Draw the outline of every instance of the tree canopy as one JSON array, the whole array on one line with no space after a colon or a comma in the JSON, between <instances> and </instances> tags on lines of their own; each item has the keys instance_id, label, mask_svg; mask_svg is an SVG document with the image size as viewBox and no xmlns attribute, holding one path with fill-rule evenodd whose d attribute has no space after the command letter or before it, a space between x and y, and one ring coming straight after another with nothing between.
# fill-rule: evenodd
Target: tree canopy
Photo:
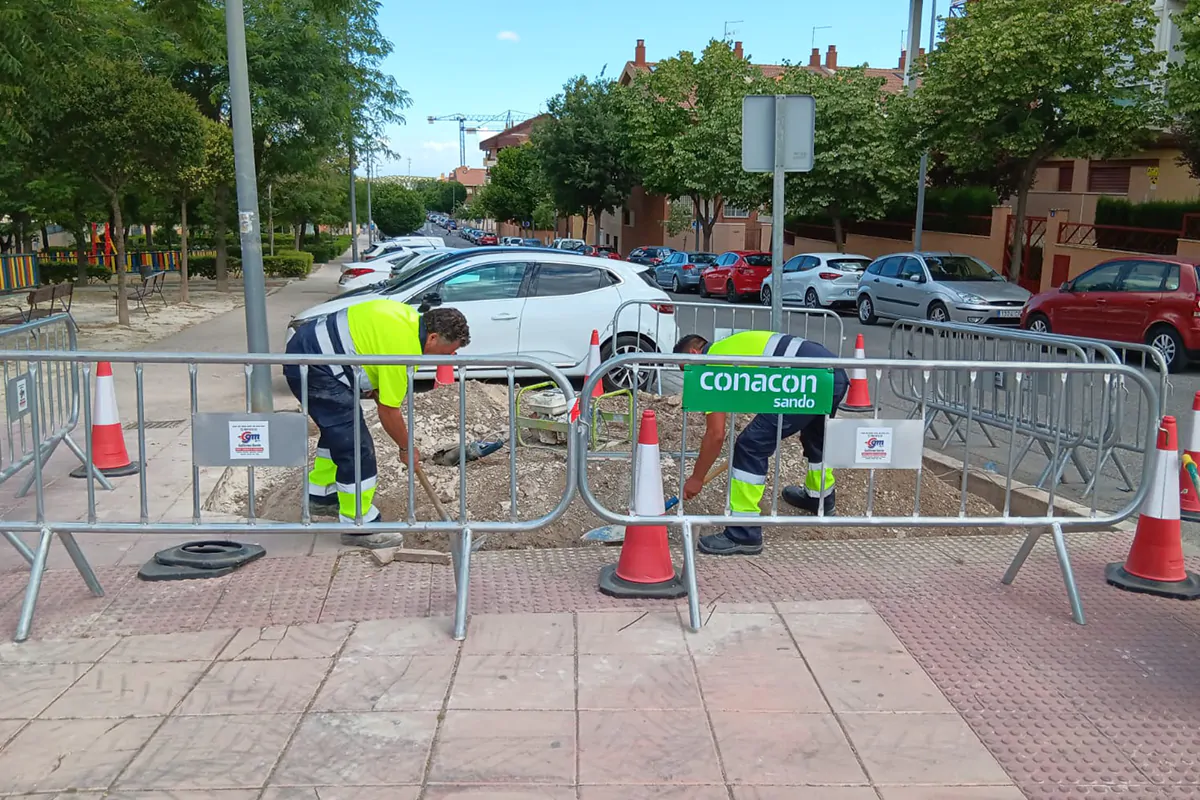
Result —
<instances>
[{"instance_id":1,"label":"tree canopy","mask_svg":"<svg viewBox=\"0 0 1200 800\"><path fill-rule=\"evenodd\" d=\"M549 192L542 174L538 155L529 142L518 147L505 148L497 154L497 163L489 169L489 180L476 195L472 206L477 212L482 212L489 218L518 224L532 221L535 209L549 198Z\"/></svg>"}]
</instances>

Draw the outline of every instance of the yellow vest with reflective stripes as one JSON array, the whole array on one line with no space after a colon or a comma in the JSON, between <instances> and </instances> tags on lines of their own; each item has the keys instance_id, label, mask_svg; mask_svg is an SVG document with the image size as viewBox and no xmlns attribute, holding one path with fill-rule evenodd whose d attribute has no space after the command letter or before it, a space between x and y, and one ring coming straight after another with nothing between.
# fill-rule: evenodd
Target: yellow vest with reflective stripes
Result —
<instances>
[{"instance_id":1,"label":"yellow vest with reflective stripes","mask_svg":"<svg viewBox=\"0 0 1200 800\"><path fill-rule=\"evenodd\" d=\"M361 355L421 355L423 344L420 337L420 314L413 306L388 299L378 299L351 306L344 310L354 351ZM370 383L378 392L379 402L384 405L399 408L408 392L407 366L365 366L361 369Z\"/></svg>"}]
</instances>

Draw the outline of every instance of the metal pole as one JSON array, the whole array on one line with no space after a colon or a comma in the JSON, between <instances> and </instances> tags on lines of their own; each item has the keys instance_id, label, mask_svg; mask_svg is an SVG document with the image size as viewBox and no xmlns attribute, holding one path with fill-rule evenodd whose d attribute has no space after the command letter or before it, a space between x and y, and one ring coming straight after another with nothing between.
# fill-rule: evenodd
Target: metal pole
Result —
<instances>
[{"instance_id":1,"label":"metal pole","mask_svg":"<svg viewBox=\"0 0 1200 800\"><path fill-rule=\"evenodd\" d=\"M265 280L263 266L250 105L243 5L242 0L227 0L225 8L236 183L247 333L247 348L250 353L270 353L266 309ZM256 412L272 412L273 408L270 370L268 365L255 365L252 370L250 385L251 407Z\"/></svg>"},{"instance_id":2,"label":"metal pole","mask_svg":"<svg viewBox=\"0 0 1200 800\"><path fill-rule=\"evenodd\" d=\"M273 183L268 183L268 205L269 219L268 223L269 231L269 249L270 255L275 256L275 234L273 222Z\"/></svg>"},{"instance_id":3,"label":"metal pole","mask_svg":"<svg viewBox=\"0 0 1200 800\"><path fill-rule=\"evenodd\" d=\"M350 214L352 245L352 262L359 262L359 250L358 246L356 192L355 169L353 143L352 138L348 145L349 161L350 196Z\"/></svg>"},{"instance_id":4,"label":"metal pole","mask_svg":"<svg viewBox=\"0 0 1200 800\"><path fill-rule=\"evenodd\" d=\"M923 225L923 220L925 209L927 174L929 154L927 150L921 154L917 192L917 204L913 240L914 251L922 251ZM937 0L933 0L931 12L928 53L932 53L935 44L937 11Z\"/></svg>"},{"instance_id":5,"label":"metal pole","mask_svg":"<svg viewBox=\"0 0 1200 800\"><path fill-rule=\"evenodd\" d=\"M782 331L782 280L785 208L785 178L784 163L786 141L785 136L784 95L776 95L774 106L775 134L772 212L772 277L771 330L777 332Z\"/></svg>"},{"instance_id":6,"label":"metal pole","mask_svg":"<svg viewBox=\"0 0 1200 800\"><path fill-rule=\"evenodd\" d=\"M373 225L372 202L371 189L372 157L370 151L368 151L367 166L367 178L366 185L368 240L368 246L373 245Z\"/></svg>"}]
</instances>

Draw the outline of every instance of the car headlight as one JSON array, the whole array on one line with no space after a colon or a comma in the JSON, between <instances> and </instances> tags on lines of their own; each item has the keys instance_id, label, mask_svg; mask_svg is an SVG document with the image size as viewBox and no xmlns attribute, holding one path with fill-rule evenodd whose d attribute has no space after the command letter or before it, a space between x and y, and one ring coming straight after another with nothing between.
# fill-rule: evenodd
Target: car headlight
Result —
<instances>
[{"instance_id":1,"label":"car headlight","mask_svg":"<svg viewBox=\"0 0 1200 800\"><path fill-rule=\"evenodd\" d=\"M966 292L956 291L955 293L963 303L978 305L987 303L986 299L976 294Z\"/></svg>"}]
</instances>

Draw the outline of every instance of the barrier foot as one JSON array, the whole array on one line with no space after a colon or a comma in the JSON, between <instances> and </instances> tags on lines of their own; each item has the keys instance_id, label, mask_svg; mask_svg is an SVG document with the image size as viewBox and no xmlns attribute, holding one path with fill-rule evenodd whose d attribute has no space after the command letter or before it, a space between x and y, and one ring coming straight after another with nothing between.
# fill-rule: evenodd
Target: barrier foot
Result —
<instances>
[{"instance_id":1,"label":"barrier foot","mask_svg":"<svg viewBox=\"0 0 1200 800\"><path fill-rule=\"evenodd\" d=\"M53 535L49 529L43 529L31 568L30 574L14 638L14 642L24 642L29 638L36 605L48 557L51 542Z\"/></svg>"},{"instance_id":2,"label":"barrier foot","mask_svg":"<svg viewBox=\"0 0 1200 800\"><path fill-rule=\"evenodd\" d=\"M1042 531L1036 529L1027 535L1005 574L1002 578L1001 583L1005 585L1011 585L1034 547L1042 534Z\"/></svg>"},{"instance_id":3,"label":"barrier foot","mask_svg":"<svg viewBox=\"0 0 1200 800\"><path fill-rule=\"evenodd\" d=\"M35 557L33 551L21 540L13 533L9 531L3 531L2 534L9 542L28 563L32 565Z\"/></svg>"},{"instance_id":4,"label":"barrier foot","mask_svg":"<svg viewBox=\"0 0 1200 800\"><path fill-rule=\"evenodd\" d=\"M470 561L472 549L472 533L470 528L465 528L460 532L458 545L452 548L456 555L455 562L456 598L453 639L460 642L466 638L468 605L469 601L469 583Z\"/></svg>"},{"instance_id":5,"label":"barrier foot","mask_svg":"<svg viewBox=\"0 0 1200 800\"><path fill-rule=\"evenodd\" d=\"M1075 622L1080 625L1085 625L1086 622L1078 590L1070 560L1064 533L1060 524L1056 523L1052 527L1052 531L1055 548L1071 608L1072 616Z\"/></svg>"},{"instance_id":6,"label":"barrier foot","mask_svg":"<svg viewBox=\"0 0 1200 800\"><path fill-rule=\"evenodd\" d=\"M76 456L80 460L81 465L88 466L88 460L85 453L71 438L69 434L64 437L64 441L68 447ZM92 466L90 470L93 478L106 490L112 491L114 487L107 479L101 471Z\"/></svg>"},{"instance_id":7,"label":"barrier foot","mask_svg":"<svg viewBox=\"0 0 1200 800\"><path fill-rule=\"evenodd\" d=\"M94 596L103 597L105 593L94 571L72 533L60 533L59 537L85 583Z\"/></svg>"},{"instance_id":8,"label":"barrier foot","mask_svg":"<svg viewBox=\"0 0 1200 800\"><path fill-rule=\"evenodd\" d=\"M689 627L694 632L698 632L702 625L698 594L697 579L695 565L695 547L694 536L691 523L685 521L682 527L682 533L684 568L684 579L688 599Z\"/></svg>"}]
</instances>

